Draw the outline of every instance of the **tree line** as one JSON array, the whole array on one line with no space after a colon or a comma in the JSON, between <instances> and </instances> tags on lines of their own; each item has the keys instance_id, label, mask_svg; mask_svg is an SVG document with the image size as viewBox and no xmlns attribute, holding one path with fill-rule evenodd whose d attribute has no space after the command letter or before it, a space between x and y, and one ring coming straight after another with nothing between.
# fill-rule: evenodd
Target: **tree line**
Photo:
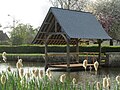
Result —
<instances>
[{"instance_id":1,"label":"tree line","mask_svg":"<svg viewBox=\"0 0 120 90\"><path fill-rule=\"evenodd\" d=\"M13 29L10 33L10 39L12 43L12 45L16 45L27 44L31 44L31 43L38 31L38 28L36 28L34 29L32 25L20 23L21 24L19 24L14 28Z\"/></svg>"}]
</instances>

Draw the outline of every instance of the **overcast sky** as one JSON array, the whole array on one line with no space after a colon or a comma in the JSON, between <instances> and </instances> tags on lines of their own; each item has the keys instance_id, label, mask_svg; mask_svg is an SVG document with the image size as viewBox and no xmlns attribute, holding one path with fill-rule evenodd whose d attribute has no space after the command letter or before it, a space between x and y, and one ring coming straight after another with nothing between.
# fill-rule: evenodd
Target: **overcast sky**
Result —
<instances>
[{"instance_id":1,"label":"overcast sky","mask_svg":"<svg viewBox=\"0 0 120 90\"><path fill-rule=\"evenodd\" d=\"M15 20L19 20L19 22L27 24L25 23L28 23L34 26L35 27L36 27L40 26L46 15L50 7L51 6L52 6L50 2L48 1L50 0L0 0L0 25L1 23L3 27L11 25L13 25L13 18L15 18ZM10 30L8 29L4 29L4 32L8 32ZM8 16L9 13L12 16Z\"/></svg>"}]
</instances>

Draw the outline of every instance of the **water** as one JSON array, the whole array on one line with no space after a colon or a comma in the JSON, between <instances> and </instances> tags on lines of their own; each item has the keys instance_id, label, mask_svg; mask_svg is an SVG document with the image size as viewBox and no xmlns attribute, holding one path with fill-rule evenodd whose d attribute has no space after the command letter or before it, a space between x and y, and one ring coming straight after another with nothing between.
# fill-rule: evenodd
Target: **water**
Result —
<instances>
[{"instance_id":1,"label":"water","mask_svg":"<svg viewBox=\"0 0 120 90\"><path fill-rule=\"evenodd\" d=\"M28 68L29 70L33 70L33 68L39 68L40 70L44 70L44 63L34 62L23 62L23 67L25 72L27 72ZM16 66L16 62L10 61L6 63L0 63L0 72L5 71L6 71L7 67L10 66L12 71L13 71L17 70Z\"/></svg>"},{"instance_id":2,"label":"water","mask_svg":"<svg viewBox=\"0 0 120 90\"><path fill-rule=\"evenodd\" d=\"M72 78L76 78L78 84L83 85L87 84L85 83L86 81L91 84L96 84L94 83L98 81L102 83L102 79L106 76L104 75L109 75L110 79L111 79L112 87L113 89L115 81L115 77L118 75L120 75L120 68L100 68L98 72L93 71L95 70L89 71L85 71L69 72L70 73L66 72L54 71L52 73L53 78L57 80L59 80L60 75L65 74L71 78L72 80ZM24 71L27 72L28 68L29 70L33 70L33 68L38 68L40 70L44 70L44 63L34 62L23 62L24 67ZM5 71L7 70L5 69L9 66L11 66L12 71L16 71L16 62L8 62L6 63L0 63L0 72Z\"/></svg>"}]
</instances>

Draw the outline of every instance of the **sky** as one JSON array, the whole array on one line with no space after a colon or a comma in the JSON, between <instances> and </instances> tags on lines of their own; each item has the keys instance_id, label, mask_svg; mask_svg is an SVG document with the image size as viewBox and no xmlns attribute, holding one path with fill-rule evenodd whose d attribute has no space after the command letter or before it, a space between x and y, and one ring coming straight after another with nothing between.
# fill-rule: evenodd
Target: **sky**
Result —
<instances>
[{"instance_id":1,"label":"sky","mask_svg":"<svg viewBox=\"0 0 120 90\"><path fill-rule=\"evenodd\" d=\"M8 28L4 28L4 27L8 27L13 26L13 20L18 21L19 21L19 23L29 24L33 26L35 28L40 27L49 9L52 5L49 0L0 0L0 24L2 25L2 29L1 27L0 30L2 30L7 33L12 29ZM91 1L95 1L97 0L93 0ZM7 15L9 14L10 16Z\"/></svg>"},{"instance_id":2,"label":"sky","mask_svg":"<svg viewBox=\"0 0 120 90\"><path fill-rule=\"evenodd\" d=\"M0 30L2 29L2 30L7 33L7 32L11 30L8 28L4 29L4 27L8 26L12 26L13 24L13 20L18 21L19 21L19 23L29 24L33 26L35 28L39 27L39 25L40 27L49 9L52 5L49 1L50 0L0 0L0 23L2 26L2 28L1 27ZM9 14L10 16L7 15Z\"/></svg>"}]
</instances>

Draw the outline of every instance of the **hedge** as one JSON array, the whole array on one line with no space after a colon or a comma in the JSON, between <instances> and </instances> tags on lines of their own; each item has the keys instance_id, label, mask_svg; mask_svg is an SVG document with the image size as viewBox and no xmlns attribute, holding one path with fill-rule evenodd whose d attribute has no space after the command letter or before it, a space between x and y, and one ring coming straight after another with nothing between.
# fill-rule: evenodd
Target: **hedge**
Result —
<instances>
[{"instance_id":1,"label":"hedge","mask_svg":"<svg viewBox=\"0 0 120 90\"><path fill-rule=\"evenodd\" d=\"M26 54L24 53L30 54L34 54L32 53L36 54L40 54L38 53L43 54L44 52L44 46L36 45L25 45L23 46L0 46L0 53L4 52L5 50L5 52L15 54L15 53L20 54ZM80 52L99 52L99 50L98 46L80 46L79 49ZM103 54L105 52L120 52L120 46L103 46L102 49ZM66 46L49 46L48 48L48 52L66 52ZM70 49L71 52L75 52L76 49L75 46L71 46Z\"/></svg>"}]
</instances>

